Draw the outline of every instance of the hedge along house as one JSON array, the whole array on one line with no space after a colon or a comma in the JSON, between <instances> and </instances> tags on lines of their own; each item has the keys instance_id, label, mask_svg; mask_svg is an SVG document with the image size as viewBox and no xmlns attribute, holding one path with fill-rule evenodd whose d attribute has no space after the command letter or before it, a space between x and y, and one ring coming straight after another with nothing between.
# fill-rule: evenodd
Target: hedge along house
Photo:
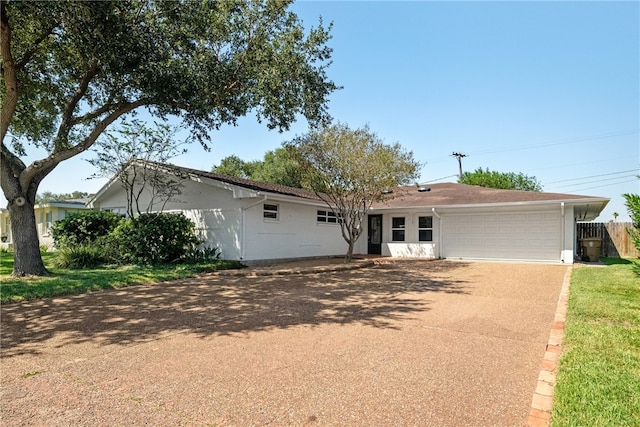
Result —
<instances>
[{"instance_id":1,"label":"hedge along house","mask_svg":"<svg viewBox=\"0 0 640 427\"><path fill-rule=\"evenodd\" d=\"M75 199L69 200L52 202L35 205L34 210L39 241L40 245L51 247L54 245L51 229L52 225L57 221L62 219L71 214L87 210L86 203L89 199ZM11 248L13 244L9 212L7 209L0 209L0 247L7 248Z\"/></svg>"},{"instance_id":2,"label":"hedge along house","mask_svg":"<svg viewBox=\"0 0 640 427\"><path fill-rule=\"evenodd\" d=\"M576 252L575 244L576 220L589 221L596 218L610 199L564 194L491 189L452 183L442 183L419 188L412 186L393 189L388 200L373 205L363 226L364 230L354 249L354 254L372 254L400 257L538 261L572 263ZM301 189L263 183L171 165L153 164L158 171L180 180L180 192L154 205L152 188L141 191L140 206L149 211L181 212L194 221L197 230L206 245L219 248L223 258L240 260L249 263L274 260L345 255L348 246L341 235L338 217L314 193ZM87 205L91 208L126 213L127 200L125 192L117 179L112 178Z\"/></svg>"}]
</instances>

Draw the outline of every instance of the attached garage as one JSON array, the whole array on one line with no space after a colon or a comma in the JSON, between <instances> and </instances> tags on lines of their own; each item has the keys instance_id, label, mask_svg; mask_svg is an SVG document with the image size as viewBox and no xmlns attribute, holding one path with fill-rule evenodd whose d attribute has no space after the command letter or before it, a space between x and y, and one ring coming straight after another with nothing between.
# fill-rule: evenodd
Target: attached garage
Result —
<instances>
[{"instance_id":1,"label":"attached garage","mask_svg":"<svg viewBox=\"0 0 640 427\"><path fill-rule=\"evenodd\" d=\"M368 217L379 217L382 228L381 255L386 256L461 259L530 261L566 263L572 263L576 254L575 221L589 221L596 218L610 200L605 198L567 194L496 189L453 183L438 183L427 186L410 186L394 189L393 198L373 205ZM428 218L429 229L420 228L421 218ZM425 231L429 232L429 239L420 238ZM367 233L370 243L373 236Z\"/></svg>"},{"instance_id":2,"label":"attached garage","mask_svg":"<svg viewBox=\"0 0 640 427\"><path fill-rule=\"evenodd\" d=\"M562 219L558 211L550 212L461 214L457 215L453 214L442 216L442 245L441 256L445 258L504 259L517 260L528 260L557 261L561 255L562 245Z\"/></svg>"}]
</instances>

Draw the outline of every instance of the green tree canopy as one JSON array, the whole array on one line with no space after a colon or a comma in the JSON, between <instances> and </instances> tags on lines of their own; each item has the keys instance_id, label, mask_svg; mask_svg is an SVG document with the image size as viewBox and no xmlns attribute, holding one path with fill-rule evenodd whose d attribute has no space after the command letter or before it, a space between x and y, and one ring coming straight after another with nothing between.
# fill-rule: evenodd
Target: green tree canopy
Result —
<instances>
[{"instance_id":1,"label":"green tree canopy","mask_svg":"<svg viewBox=\"0 0 640 427\"><path fill-rule=\"evenodd\" d=\"M258 181L300 188L303 188L301 167L297 159L294 146L284 146L268 152L264 155L263 160L251 161L246 162L234 155L229 156L222 159L220 164L212 168L212 172Z\"/></svg>"},{"instance_id":2,"label":"green tree canopy","mask_svg":"<svg viewBox=\"0 0 640 427\"><path fill-rule=\"evenodd\" d=\"M480 167L472 172L465 172L459 180L460 184L476 185L484 187L500 189L508 189L530 191L542 191L542 186L535 177L526 175L522 173L512 173L514 172L503 173L486 169Z\"/></svg>"},{"instance_id":3,"label":"green tree canopy","mask_svg":"<svg viewBox=\"0 0 640 427\"><path fill-rule=\"evenodd\" d=\"M212 172L220 174L232 176L245 179L252 179L253 173L259 161L250 161L248 162L241 159L235 155L231 155L222 159L219 165L212 166Z\"/></svg>"},{"instance_id":4,"label":"green tree canopy","mask_svg":"<svg viewBox=\"0 0 640 427\"><path fill-rule=\"evenodd\" d=\"M350 129L346 124L338 123L319 130L313 130L306 135L298 138L291 143L296 150L306 186L314 191L341 220L340 223L342 235L348 245L345 261L350 263L355 243L362 233L362 223L369 209L374 202L393 196L384 191L414 181L417 176L420 165L413 157L413 153L405 150L398 143L386 144L367 126L357 129Z\"/></svg>"},{"instance_id":5,"label":"green tree canopy","mask_svg":"<svg viewBox=\"0 0 640 427\"><path fill-rule=\"evenodd\" d=\"M79 191L74 191L70 193L55 193L48 191L46 191L40 194L37 194L35 201L35 204L42 204L54 202L70 200L87 198L92 196L92 194L87 192Z\"/></svg>"},{"instance_id":6,"label":"green tree canopy","mask_svg":"<svg viewBox=\"0 0 640 427\"><path fill-rule=\"evenodd\" d=\"M209 132L252 112L271 129L285 130L301 114L313 125L328 123L327 98L338 87L327 78L326 69L330 65L329 30L320 22L316 28L305 29L298 17L288 10L291 0L241 1L186 1L132 0L93 2L33 1L25 2L0 0L0 53L2 57L2 73L0 131L0 184L8 203L14 237L14 275L47 274L39 253L33 206L39 184L59 163L89 149L105 129L121 117L142 108L163 119L173 116L179 119L201 143L206 144ZM44 148L47 156L28 165L21 161L29 145Z\"/></svg>"}]
</instances>

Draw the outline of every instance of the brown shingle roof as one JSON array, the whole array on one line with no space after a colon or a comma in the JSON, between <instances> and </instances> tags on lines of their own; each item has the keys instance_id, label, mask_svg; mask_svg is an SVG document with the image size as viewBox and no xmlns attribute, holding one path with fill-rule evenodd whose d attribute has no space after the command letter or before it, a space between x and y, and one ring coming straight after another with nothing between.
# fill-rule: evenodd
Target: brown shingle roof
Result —
<instances>
[{"instance_id":1,"label":"brown shingle roof","mask_svg":"<svg viewBox=\"0 0 640 427\"><path fill-rule=\"evenodd\" d=\"M314 200L320 200L314 192L298 188L275 184L254 181L241 178L194 169L184 167L171 164L157 164L160 166L169 169L173 169L178 172L184 173L197 176L215 180L260 192L267 192L285 195Z\"/></svg>"},{"instance_id":2,"label":"brown shingle roof","mask_svg":"<svg viewBox=\"0 0 640 427\"><path fill-rule=\"evenodd\" d=\"M569 194L497 189L454 183L435 183L427 186L431 191L419 192L417 186L410 186L400 187L393 190L394 198L372 205L375 209L427 206L429 207L444 206L512 203L525 202L560 201L592 199L603 199L594 197Z\"/></svg>"},{"instance_id":3,"label":"brown shingle roof","mask_svg":"<svg viewBox=\"0 0 640 427\"><path fill-rule=\"evenodd\" d=\"M435 183L427 186L431 191L420 192L416 186L404 186L393 189L392 198L383 202L374 203L372 209L469 205L496 204L530 202L586 200L592 199L596 202L602 202L605 198L570 194L496 189L456 183ZM215 180L260 192L266 192L302 198L312 200L321 200L314 192L298 188L249 180L170 164L157 164L163 167L173 169L178 172L184 173Z\"/></svg>"}]
</instances>

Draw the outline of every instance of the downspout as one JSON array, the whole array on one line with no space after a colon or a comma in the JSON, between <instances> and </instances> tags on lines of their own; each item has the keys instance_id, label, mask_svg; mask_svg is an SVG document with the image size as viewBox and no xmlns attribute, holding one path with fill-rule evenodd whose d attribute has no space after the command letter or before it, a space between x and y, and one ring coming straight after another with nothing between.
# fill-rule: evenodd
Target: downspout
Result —
<instances>
[{"instance_id":1,"label":"downspout","mask_svg":"<svg viewBox=\"0 0 640 427\"><path fill-rule=\"evenodd\" d=\"M438 233L438 244L437 242L438 250L437 259L441 259L442 238L442 220L441 216L437 213L434 207L432 207L432 211L433 215L437 218L439 222Z\"/></svg>"},{"instance_id":2,"label":"downspout","mask_svg":"<svg viewBox=\"0 0 640 427\"><path fill-rule=\"evenodd\" d=\"M241 219L240 230L241 236L240 261L244 260L245 254L245 212L249 209L266 201L268 196L265 194L262 199L255 202L245 207L241 208Z\"/></svg>"},{"instance_id":3,"label":"downspout","mask_svg":"<svg viewBox=\"0 0 640 427\"><path fill-rule=\"evenodd\" d=\"M561 223L562 223L561 227L562 239L561 258L561 262L565 264L565 246L566 242L565 229L565 203L561 201L561 218L562 216Z\"/></svg>"}]
</instances>

